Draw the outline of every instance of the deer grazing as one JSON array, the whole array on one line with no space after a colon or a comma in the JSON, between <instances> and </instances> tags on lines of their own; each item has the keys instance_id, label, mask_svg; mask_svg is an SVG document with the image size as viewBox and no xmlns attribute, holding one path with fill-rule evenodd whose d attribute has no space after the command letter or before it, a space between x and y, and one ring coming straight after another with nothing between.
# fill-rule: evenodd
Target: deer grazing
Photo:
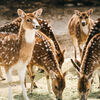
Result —
<instances>
[{"instance_id":1,"label":"deer grazing","mask_svg":"<svg viewBox=\"0 0 100 100\"><path fill-rule=\"evenodd\" d=\"M37 33L40 26L37 20L37 18L39 14L39 12L43 12L42 11L42 9L40 9L41 11L38 11L37 9L36 13L25 13L23 10L19 9L18 10L18 14L22 19L22 20L18 34L19 35L7 33L6 32L0 33L0 64L2 67L3 65L7 74L9 89L8 99L11 100L12 100L12 89L11 91L12 80L11 75L12 77L12 70L17 70L18 72L19 77L21 84L23 92L23 95L25 100L29 100L28 96L27 95L24 83L24 79L26 70L28 64L31 59L35 41L35 37L36 31Z\"/></svg>"},{"instance_id":2,"label":"deer grazing","mask_svg":"<svg viewBox=\"0 0 100 100\"><path fill-rule=\"evenodd\" d=\"M49 78L50 77L52 81L52 88L55 95L57 99L58 100L62 100L62 93L65 87L65 78L66 72L65 72L62 74L61 70L59 66L61 66L58 63L56 56L56 51L55 46L52 40L45 35L43 33L42 35L38 34L38 36L36 33L36 40L34 48L37 48L35 52L35 50L33 50L33 55L30 62L27 67L28 67L29 73L33 72L32 71L31 67L32 69L32 65L34 69L34 66L36 66L44 70L46 75L47 82L48 88L49 93L51 93L50 87ZM38 48L40 48L41 46L41 50L43 52L40 52L40 50ZM33 73L29 76L34 75L34 71ZM33 78L32 81L33 83Z\"/></svg>"},{"instance_id":3,"label":"deer grazing","mask_svg":"<svg viewBox=\"0 0 100 100\"><path fill-rule=\"evenodd\" d=\"M86 43L85 47L84 51L85 49L84 55L81 61L81 66L79 66L72 60L71 60L78 73L79 78L78 83L78 88L80 99L81 100L87 100L89 94L91 90L91 86L93 81L93 74L94 74L96 70L100 69L100 19L99 17L98 21L96 21L91 31Z\"/></svg>"},{"instance_id":4,"label":"deer grazing","mask_svg":"<svg viewBox=\"0 0 100 100\"><path fill-rule=\"evenodd\" d=\"M33 82L34 77L34 73L32 69L34 69L34 65L39 67L43 69L44 70L45 70L47 78L47 80L49 80L49 76L51 77L52 81L52 85L53 91L55 94L57 99L60 100L62 99L62 94L63 90L65 87L65 74L66 72L62 74L60 69L57 67L61 67L62 64L64 60L63 52L62 52L58 43L52 31L50 26L48 25L47 21L39 19L38 20L41 27L40 32L41 30L44 34L40 33L42 34L36 34L35 36L36 40L35 43L32 57L31 61L28 66L28 70L32 85L32 86L35 85L34 80ZM15 33L18 34L19 26L20 28L21 19L20 17L18 18L9 24L5 25L1 27L0 26L0 31L9 32ZM48 83L48 89L50 93L50 88L49 81L47 81ZM53 66L54 67L56 67L54 68L58 70L54 70ZM55 56L56 54L56 58Z\"/></svg>"},{"instance_id":5,"label":"deer grazing","mask_svg":"<svg viewBox=\"0 0 100 100\"><path fill-rule=\"evenodd\" d=\"M77 60L78 50L79 52L80 57L82 54L82 50L87 38L89 35L90 30L93 25L94 22L93 21L90 17L91 13L92 15L93 10L91 8L90 10L83 12L81 12L77 10L75 10L75 13L70 20L68 26L69 32L71 37L75 52L75 61L77 61Z\"/></svg>"}]
</instances>

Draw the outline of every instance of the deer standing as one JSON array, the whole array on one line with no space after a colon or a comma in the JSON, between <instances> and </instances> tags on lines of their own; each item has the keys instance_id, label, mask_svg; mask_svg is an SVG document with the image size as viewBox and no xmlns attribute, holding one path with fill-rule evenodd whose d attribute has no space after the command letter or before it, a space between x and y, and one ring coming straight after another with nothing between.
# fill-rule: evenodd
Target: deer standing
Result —
<instances>
[{"instance_id":1,"label":"deer standing","mask_svg":"<svg viewBox=\"0 0 100 100\"><path fill-rule=\"evenodd\" d=\"M72 60L71 60L78 73L79 78L78 83L78 90L80 98L80 100L87 100L89 94L91 90L91 86L93 79L93 74L94 74L96 70L100 69L100 32L99 34L100 30L100 19L98 19L98 20L94 25L92 29L89 37L86 43L88 43L85 49L84 55L81 63L81 66L79 66Z\"/></svg>"},{"instance_id":2,"label":"deer standing","mask_svg":"<svg viewBox=\"0 0 100 100\"><path fill-rule=\"evenodd\" d=\"M71 37L75 52L75 61L77 61L77 60L78 50L79 52L80 58L82 54L82 50L88 36L89 36L90 30L93 25L94 22L93 21L90 17L91 13L92 15L93 10L91 8L90 10L83 12L81 12L77 10L75 10L75 13L71 18L68 25L69 32Z\"/></svg>"},{"instance_id":3,"label":"deer standing","mask_svg":"<svg viewBox=\"0 0 100 100\"><path fill-rule=\"evenodd\" d=\"M23 91L23 95L25 100L29 100L29 98L28 98L24 84L24 79L27 66L32 56L32 52L34 47L35 39L35 35L37 31L37 30L40 26L37 20L38 14L38 13L42 11L42 8L41 11L38 11L37 9L36 13L26 13L20 9L18 9L18 14L22 19L22 20L19 31L18 35L14 34L6 33L0 33L0 66L4 66L5 70L7 74L9 89L8 99L11 100L12 100L12 89L11 91L12 80L11 75L12 77L12 70L17 70L18 72L19 77Z\"/></svg>"}]
</instances>

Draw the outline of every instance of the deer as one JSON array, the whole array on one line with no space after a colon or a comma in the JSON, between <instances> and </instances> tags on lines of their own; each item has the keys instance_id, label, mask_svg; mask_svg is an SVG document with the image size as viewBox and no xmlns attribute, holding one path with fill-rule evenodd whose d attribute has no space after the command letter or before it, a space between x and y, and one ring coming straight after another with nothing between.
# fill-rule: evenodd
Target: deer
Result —
<instances>
[{"instance_id":1,"label":"deer","mask_svg":"<svg viewBox=\"0 0 100 100\"><path fill-rule=\"evenodd\" d=\"M74 48L75 56L74 54L75 60L77 63L78 53L79 51L79 57L83 56L82 55L82 51L85 43L89 35L90 31L90 30L92 27L94 23L94 22L90 17L93 12L93 9L89 9L88 11L80 12L79 10L75 10L75 14L73 15L69 21L68 25L68 29L71 37Z\"/></svg>"},{"instance_id":2,"label":"deer","mask_svg":"<svg viewBox=\"0 0 100 100\"><path fill-rule=\"evenodd\" d=\"M36 34L36 45L33 47L38 49L36 51L34 50L33 49L33 54L30 62L27 67L30 73L32 72L32 68L31 70L32 66L34 69L34 66L36 66L41 69L43 69L45 72L46 77L47 81L47 83L49 94L51 94L51 92L49 78L51 78L52 85L52 89L55 95L57 100L62 100L62 94L65 87L65 76L67 72L66 70L63 74L62 72L59 66L60 66L57 60L56 53L55 45L54 44L52 40L45 35L44 34L40 35L42 34ZM39 48L38 50L39 46L41 47L41 51L43 52L40 52ZM34 75L34 72L31 74ZM29 76L31 76L30 74ZM33 82L33 79L32 80Z\"/></svg>"},{"instance_id":3,"label":"deer","mask_svg":"<svg viewBox=\"0 0 100 100\"><path fill-rule=\"evenodd\" d=\"M38 18L39 23L41 27L40 28L41 33L42 32L48 37L52 40L53 40L55 47L56 51L56 55L59 65L60 69L64 61L64 53L65 51L64 50L62 51L60 46L56 39L51 27L48 22L48 21ZM0 32L10 32L18 34L19 28L20 28L21 18L19 17L17 18L13 21L10 23L4 25L0 27ZM43 44L41 47L36 44L38 44L38 40L40 39L38 39L35 44L34 49L35 53L38 53L39 53L41 57L41 52L42 52L41 48L42 48L46 49L45 48ZM31 82L32 82L31 89L32 91L32 87L36 88L37 86L35 83L35 81L33 85L33 83L32 79L33 81L35 77L34 74L31 74L35 72L31 71L34 69L29 69L31 70L27 70L30 71L29 74ZM38 52L37 51L38 48ZM25 83L26 85L26 82Z\"/></svg>"},{"instance_id":4,"label":"deer","mask_svg":"<svg viewBox=\"0 0 100 100\"><path fill-rule=\"evenodd\" d=\"M100 68L100 17L95 23L92 29L91 30L90 34L85 45L85 50L84 55L81 62L81 64L79 67L71 58L71 61L73 64L78 74L79 79L78 80L78 89L80 100L87 100L88 96L91 91L91 87L93 82L93 78L95 77L93 77L97 69L99 72Z\"/></svg>"},{"instance_id":5,"label":"deer","mask_svg":"<svg viewBox=\"0 0 100 100\"><path fill-rule=\"evenodd\" d=\"M60 67L62 63L61 62L63 61L63 56L59 56L64 54L61 52L59 48L60 48L60 47L56 41L56 40L51 29L48 25L47 21L39 19L38 19L40 23L39 23L41 27L40 31L44 32L44 36L43 34L37 35L36 33L35 37L36 39L34 47L33 54L32 58L27 68L28 68L29 75L31 80L31 84L35 86L33 81L34 79L34 73L32 69L34 69L33 66L43 66L39 68L42 68L47 73L46 78L47 76L48 89L49 93L51 93L49 80L49 76L53 76L55 77L50 79L52 79L52 84L53 92L54 92L57 99L57 100L61 100L62 98L62 94L63 90L65 87L65 74L68 72L65 72L62 74L60 69L57 67ZM0 31L8 32L12 32L18 34L17 31L18 33L19 26L21 21L20 18L17 18L16 20L11 23L7 25L5 25L1 27L0 26ZM54 71L54 70L47 70L49 71L45 70L50 67L51 68L49 69L53 69L51 67L53 67L56 66L57 68L58 69ZM46 41L46 43L52 45L47 47L46 46L48 45L45 45L45 41ZM50 50L52 51L45 51L47 50L51 49ZM45 60L46 56L48 59L46 59ZM55 49L55 53L53 53L54 51ZM34 61L36 62L34 65ZM60 54L59 54L60 52L62 53ZM55 54L56 56L56 57L54 56ZM45 59L44 63L43 61ZM59 57L60 59L57 58ZM56 59L58 60L53 60ZM42 39L41 37L42 35ZM53 42L54 40L54 44ZM59 51L57 51L58 49ZM56 85L55 83L56 81ZM13 28L14 27L16 28ZM56 71L58 72L55 72Z\"/></svg>"},{"instance_id":6,"label":"deer","mask_svg":"<svg viewBox=\"0 0 100 100\"><path fill-rule=\"evenodd\" d=\"M29 100L28 95L27 97L26 89L24 83L25 74L27 66L30 60L31 60L33 48L34 48L35 40L35 34L38 32L39 35L39 31L38 30L40 26L38 22L37 18L40 12L42 12L42 10L41 8L39 12L37 9L36 13L32 12L34 13L25 13L23 10L19 9L17 11L18 15L22 18L22 20L19 31L17 35L15 34L13 34L5 32L1 32L0 35L0 66L3 66L5 69L7 75L8 83L8 89L9 87L8 96L8 100L12 100L12 88L11 90L12 82L12 70L17 70L19 77L23 92L23 96L25 100Z\"/></svg>"}]
</instances>

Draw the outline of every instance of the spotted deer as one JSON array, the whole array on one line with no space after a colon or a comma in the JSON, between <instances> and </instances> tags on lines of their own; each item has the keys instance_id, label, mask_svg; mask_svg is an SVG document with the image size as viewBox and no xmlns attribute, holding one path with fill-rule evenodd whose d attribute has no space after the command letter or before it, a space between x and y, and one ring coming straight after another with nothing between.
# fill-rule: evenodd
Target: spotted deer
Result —
<instances>
[{"instance_id":1,"label":"spotted deer","mask_svg":"<svg viewBox=\"0 0 100 100\"><path fill-rule=\"evenodd\" d=\"M93 21L90 17L93 11L94 10L90 9L87 11L81 12L77 10L75 10L75 13L71 18L68 25L69 32L71 37L75 52L75 61L77 61L77 60L78 50L79 52L80 58L82 54L82 50L87 38L89 35L90 30L93 25L94 22Z\"/></svg>"},{"instance_id":2,"label":"spotted deer","mask_svg":"<svg viewBox=\"0 0 100 100\"><path fill-rule=\"evenodd\" d=\"M87 43L89 44L85 45L85 50L83 58L81 64L81 66L79 66L72 60L71 60L73 64L77 71L79 77L78 82L78 89L80 100L87 100L89 94L91 90L91 86L93 81L93 75L97 69L99 72L100 66L100 19L97 20L99 21L96 21L91 31L86 43Z\"/></svg>"},{"instance_id":3,"label":"spotted deer","mask_svg":"<svg viewBox=\"0 0 100 100\"><path fill-rule=\"evenodd\" d=\"M36 50L38 51L33 50L33 54L30 62L27 67L28 67L29 72L30 72L29 74L31 74L31 73L32 71L30 71L33 65L33 69L35 65L36 66L44 70L46 75L48 90L50 94L51 92L49 80L49 76L51 78L52 84L52 88L57 100L62 100L62 94L65 87L65 78L66 72L62 73L57 60L56 55L56 51L55 46L52 40L45 35L44 34L40 35L39 34L37 35L36 33L36 40L34 48L38 48ZM31 80L32 82L30 83L34 84L33 79ZM43 52L40 52L39 48L41 47L41 51ZM32 74L33 76L34 75L34 71Z\"/></svg>"},{"instance_id":4,"label":"spotted deer","mask_svg":"<svg viewBox=\"0 0 100 100\"><path fill-rule=\"evenodd\" d=\"M41 26L40 32L41 31L45 34L47 35L40 34L42 35L37 35L36 33L35 38L36 38L33 54L31 61L28 66L29 74L30 78L32 82L32 85L35 84L33 80L34 78L34 71L33 73L32 69L34 65L39 67L43 69L47 73L46 77L47 75L47 80L50 80L48 79L50 75L51 78L53 74L54 77L50 79L52 79L52 85L53 91L55 94L57 99L60 100L62 99L62 94L63 90L65 87L65 74L66 72L62 74L60 69L58 67L61 66L64 60L63 53L61 50L59 45L51 29L48 25L47 21L39 19L38 18L39 22L39 23ZM4 26L0 27L0 31L15 32L17 34L21 20L22 19L18 18L16 20L9 24ZM48 84L48 89L50 93L50 86L48 81L47 81L47 82ZM55 66L57 67L55 71L53 70L55 69L51 67L55 67ZM49 69L49 66L51 70L48 70L47 71L47 67ZM47 50L51 49L50 50L52 51L45 51ZM46 42L47 44L46 46L45 44ZM52 41L53 39L54 43ZM49 43L50 46L48 46ZM55 54L54 52L55 50ZM56 58L55 57L56 54ZM59 56L59 60L58 58ZM57 58L57 60L55 59ZM59 66L58 64L59 62ZM13 28L14 27L16 28Z\"/></svg>"},{"instance_id":5,"label":"spotted deer","mask_svg":"<svg viewBox=\"0 0 100 100\"><path fill-rule=\"evenodd\" d=\"M21 84L23 92L23 95L25 100L29 100L29 98L28 98L24 84L24 79L27 66L30 60L31 60L33 48L34 48L35 39L35 35L38 31L38 29L40 26L37 20L38 15L39 11L37 9L36 13L25 13L23 10L19 9L17 11L19 16L23 19L22 20L18 34L19 35L4 32L0 33L0 66L4 66L7 76L9 89L8 99L11 100L12 100L12 91L11 87L12 83L12 77L11 79L12 74L12 70L17 70ZM41 11L43 10L41 9L40 9Z\"/></svg>"}]
</instances>

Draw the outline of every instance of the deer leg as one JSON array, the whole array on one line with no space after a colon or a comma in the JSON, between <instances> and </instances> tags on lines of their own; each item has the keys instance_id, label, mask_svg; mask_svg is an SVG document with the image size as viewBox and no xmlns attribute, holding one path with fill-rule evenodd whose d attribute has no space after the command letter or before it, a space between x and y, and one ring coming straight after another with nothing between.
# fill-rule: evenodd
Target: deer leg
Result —
<instances>
[{"instance_id":1,"label":"deer leg","mask_svg":"<svg viewBox=\"0 0 100 100\"><path fill-rule=\"evenodd\" d=\"M4 78L1 70L1 66L0 69L0 80L5 80L5 78Z\"/></svg>"},{"instance_id":2,"label":"deer leg","mask_svg":"<svg viewBox=\"0 0 100 100\"><path fill-rule=\"evenodd\" d=\"M76 48L74 47L75 59L75 63L77 60Z\"/></svg>"},{"instance_id":3,"label":"deer leg","mask_svg":"<svg viewBox=\"0 0 100 100\"><path fill-rule=\"evenodd\" d=\"M75 63L77 61L78 49L78 40L75 38L72 39L72 40L74 47L75 59Z\"/></svg>"},{"instance_id":4,"label":"deer leg","mask_svg":"<svg viewBox=\"0 0 100 100\"><path fill-rule=\"evenodd\" d=\"M78 48L79 47L80 58L82 55L82 50L80 46L79 44Z\"/></svg>"},{"instance_id":5,"label":"deer leg","mask_svg":"<svg viewBox=\"0 0 100 100\"><path fill-rule=\"evenodd\" d=\"M10 70L6 71L7 75L8 85L8 100L12 100L12 90L11 86L12 78L12 69L8 69Z\"/></svg>"},{"instance_id":6,"label":"deer leg","mask_svg":"<svg viewBox=\"0 0 100 100\"><path fill-rule=\"evenodd\" d=\"M50 85L49 75L46 75L47 83L48 90L49 94L51 94L51 90Z\"/></svg>"},{"instance_id":7,"label":"deer leg","mask_svg":"<svg viewBox=\"0 0 100 100\"><path fill-rule=\"evenodd\" d=\"M27 95L26 89L24 83L25 75L26 71L26 67L24 68L23 68L19 70L18 69L18 73L21 85L22 86L23 94L25 100L29 100L28 96Z\"/></svg>"},{"instance_id":8,"label":"deer leg","mask_svg":"<svg viewBox=\"0 0 100 100\"><path fill-rule=\"evenodd\" d=\"M33 67L29 64L27 67L27 68L31 82L31 94L34 86L34 88L37 88L37 86L35 82L34 81L35 76Z\"/></svg>"}]
</instances>

